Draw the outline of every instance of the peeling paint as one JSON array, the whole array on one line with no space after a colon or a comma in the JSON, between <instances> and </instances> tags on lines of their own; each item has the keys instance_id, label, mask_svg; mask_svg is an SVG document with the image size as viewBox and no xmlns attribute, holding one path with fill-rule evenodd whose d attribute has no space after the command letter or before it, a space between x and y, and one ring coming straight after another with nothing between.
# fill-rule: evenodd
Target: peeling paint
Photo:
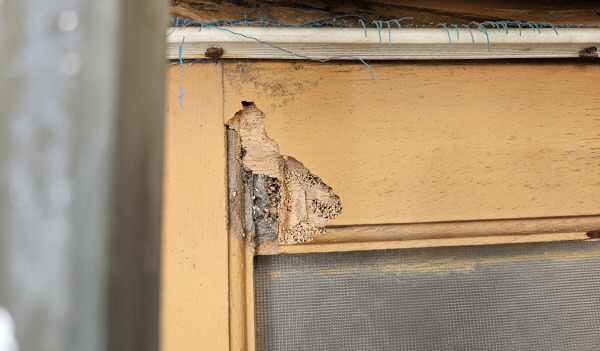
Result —
<instances>
[{"instance_id":1,"label":"peeling paint","mask_svg":"<svg viewBox=\"0 0 600 351\"><path fill-rule=\"evenodd\" d=\"M269 231L276 227L278 243L291 244L310 241L310 236L316 234L324 234L327 221L336 217L341 213L342 207L339 197L333 193L332 189L297 160L290 156L281 156L278 144L267 136L263 119L267 117L251 102L243 102L243 109L237 112L233 118L228 121L227 125L239 134L242 146L238 156L245 170L253 175L252 181L245 181L251 188L254 204L252 213L257 225L265 228L268 237ZM273 220L277 221L275 226Z\"/></svg>"}]
</instances>

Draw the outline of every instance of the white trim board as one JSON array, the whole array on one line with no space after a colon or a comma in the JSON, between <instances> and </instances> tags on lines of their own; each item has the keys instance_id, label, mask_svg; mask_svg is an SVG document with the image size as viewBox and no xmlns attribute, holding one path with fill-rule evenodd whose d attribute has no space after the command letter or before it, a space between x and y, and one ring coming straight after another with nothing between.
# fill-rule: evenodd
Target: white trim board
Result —
<instances>
[{"instance_id":1,"label":"white trim board","mask_svg":"<svg viewBox=\"0 0 600 351\"><path fill-rule=\"evenodd\" d=\"M323 60L332 58L343 59L360 58L366 60L463 59L522 58L561 58L580 57L581 51L593 47L600 47L600 28L542 28L534 30L530 28L513 28L503 29L487 28L487 34L476 28L467 29L421 28L381 28L302 28L260 27L202 27L177 27L167 29L167 59L193 59L204 58L207 48L216 47L223 49L222 58L316 59ZM591 56L599 57L597 52Z\"/></svg>"}]
</instances>

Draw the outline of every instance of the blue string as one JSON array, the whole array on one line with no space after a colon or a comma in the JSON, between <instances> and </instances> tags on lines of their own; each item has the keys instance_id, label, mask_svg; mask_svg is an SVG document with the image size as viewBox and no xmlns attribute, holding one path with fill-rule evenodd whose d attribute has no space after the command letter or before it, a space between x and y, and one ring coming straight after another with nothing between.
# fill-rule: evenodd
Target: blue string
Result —
<instances>
[{"instance_id":1,"label":"blue string","mask_svg":"<svg viewBox=\"0 0 600 351\"><path fill-rule=\"evenodd\" d=\"M539 25L542 25L547 26L553 29L557 36L558 35L560 34L558 32L554 25L550 24L552 23L545 22L543 23L539 23Z\"/></svg>"},{"instance_id":2,"label":"blue string","mask_svg":"<svg viewBox=\"0 0 600 351\"><path fill-rule=\"evenodd\" d=\"M475 47L475 43L473 34L470 27L468 25L464 24L459 27L463 27L464 26L467 30L468 28L472 41L472 47Z\"/></svg>"},{"instance_id":3,"label":"blue string","mask_svg":"<svg viewBox=\"0 0 600 351\"><path fill-rule=\"evenodd\" d=\"M183 65L182 54L183 46L185 38L184 36L182 39L182 41L179 47L179 51L178 53L180 66L182 71L182 77L183 77L185 73Z\"/></svg>"},{"instance_id":4,"label":"blue string","mask_svg":"<svg viewBox=\"0 0 600 351\"><path fill-rule=\"evenodd\" d=\"M374 85L375 79L373 71L370 65L369 65L362 59L358 57L347 55L342 55L338 56L330 57L326 59L322 59L312 58L304 55L298 54L270 43L261 40L257 38L245 35L241 33L235 32L229 29L221 27L212 27L220 30L228 32L235 35L241 36L245 38L253 40L260 43L271 47L294 56L312 61L321 62L327 62L332 60L344 58L348 58L360 61L363 64L369 69L372 79Z\"/></svg>"},{"instance_id":5,"label":"blue string","mask_svg":"<svg viewBox=\"0 0 600 351\"><path fill-rule=\"evenodd\" d=\"M207 23L199 22L179 17L175 17L171 19L171 24L176 27L184 27L190 25L232 26L256 26L263 27L267 26L286 27L322 27L326 26L335 27L362 27L366 30L368 21L359 15L350 14L330 17L298 24L286 24L279 21L274 17L271 18L264 16L262 6L254 5L246 11L243 18L239 20L219 20ZM540 28L551 28L555 30L557 28L587 28L592 27L590 24L571 24L553 25L547 22L540 23L515 21L486 21L481 23L472 22L470 25L482 25L491 27L499 30L501 26L505 31L509 28L526 26L539 31ZM249 15L256 9L260 15L251 17ZM384 22L393 22L396 23L406 18L400 19L392 19ZM431 23L428 25L421 25L416 27L432 27L437 24ZM347 20L355 21L354 25L348 24ZM372 27L376 28L379 23L372 23ZM593 26L600 29L600 23ZM408 27L415 27L415 24L409 24ZM448 25L449 27L453 28L457 25ZM384 21L373 21L376 22L382 22Z\"/></svg>"},{"instance_id":6,"label":"blue string","mask_svg":"<svg viewBox=\"0 0 600 351\"><path fill-rule=\"evenodd\" d=\"M367 33L366 26L365 22L361 19L360 18L359 23L361 23L364 30L364 36L367 37Z\"/></svg>"},{"instance_id":7,"label":"blue string","mask_svg":"<svg viewBox=\"0 0 600 351\"><path fill-rule=\"evenodd\" d=\"M436 25L436 27L441 26L446 30L449 42L449 45L451 49L452 47L452 43L450 34L448 29L445 23L440 23Z\"/></svg>"},{"instance_id":8,"label":"blue string","mask_svg":"<svg viewBox=\"0 0 600 351\"><path fill-rule=\"evenodd\" d=\"M505 32L508 36L509 32L508 30L508 26L506 22L506 21L499 21L498 23L504 27L505 31Z\"/></svg>"},{"instance_id":9,"label":"blue string","mask_svg":"<svg viewBox=\"0 0 600 351\"><path fill-rule=\"evenodd\" d=\"M223 26L234 27L238 26L279 27L350 27L363 28L364 34L367 38L367 28L377 28L380 47L382 44L381 33L384 21L374 21L369 25L368 21L359 15L344 15L325 18L296 25L285 24L280 22L274 17L264 17L262 5L254 5L246 11L242 19L232 21L222 20L206 23L178 17L171 18L171 24L175 27L166 36L172 35L176 28L183 28L189 26L198 26L200 31L205 27L211 27L250 39L296 57L318 62L325 62L337 59L346 58L358 60L368 68L374 84L375 80L373 68L359 57L348 55L335 56L324 59L318 59L299 54L262 40L236 32ZM475 22L460 25L443 23L424 25L419 26L422 28L443 27L446 31L451 49L452 43L449 27L455 29L459 41L460 33L459 28L464 28L468 30L471 37L473 48L475 44L472 28L476 29L486 36L487 48L491 51L490 39L487 28L496 28L500 33L501 27L507 35L510 28L518 28L521 37L523 27L529 27L535 32L541 33L541 28L551 28L558 35L558 28L591 28L590 24L568 24L556 25L546 22L541 23L514 21L486 21L481 23ZM400 31L402 28L401 21L413 17L405 17L400 19L393 19L385 21L388 27L388 45L391 46L392 27L394 22ZM184 37L179 47L179 63L183 77L185 73L183 65L182 51L183 52ZM191 61L189 65L202 61L203 66L208 60L202 58ZM257 16L250 16L255 11L259 11ZM409 27L419 27L410 23ZM217 60L212 60L213 64L217 64ZM593 26L600 29L600 24ZM347 21L353 21L354 25L348 23Z\"/></svg>"},{"instance_id":10,"label":"blue string","mask_svg":"<svg viewBox=\"0 0 600 351\"><path fill-rule=\"evenodd\" d=\"M191 65L190 66L200 61L206 61L206 58L197 58L199 59L195 59L188 63L190 64L187 65Z\"/></svg>"},{"instance_id":11,"label":"blue string","mask_svg":"<svg viewBox=\"0 0 600 351\"><path fill-rule=\"evenodd\" d=\"M490 45L489 36L487 32L487 30L484 25L481 24L476 22L472 22L469 24L473 24L477 26L479 31L485 34L487 42L487 46L489 52L490 50Z\"/></svg>"},{"instance_id":12,"label":"blue string","mask_svg":"<svg viewBox=\"0 0 600 351\"><path fill-rule=\"evenodd\" d=\"M457 39L458 40L460 40L459 27L457 24L452 24L447 27L454 28L456 29Z\"/></svg>"},{"instance_id":13,"label":"blue string","mask_svg":"<svg viewBox=\"0 0 600 351\"><path fill-rule=\"evenodd\" d=\"M180 103L180 107L183 108L182 99L182 97L186 94L182 92L182 88L180 85L180 89L179 92L180 90L179 99Z\"/></svg>"},{"instance_id":14,"label":"blue string","mask_svg":"<svg viewBox=\"0 0 600 351\"><path fill-rule=\"evenodd\" d=\"M382 22L384 21L373 21L373 23L376 27L378 32L379 38L379 44L381 47L382 43L381 36Z\"/></svg>"}]
</instances>

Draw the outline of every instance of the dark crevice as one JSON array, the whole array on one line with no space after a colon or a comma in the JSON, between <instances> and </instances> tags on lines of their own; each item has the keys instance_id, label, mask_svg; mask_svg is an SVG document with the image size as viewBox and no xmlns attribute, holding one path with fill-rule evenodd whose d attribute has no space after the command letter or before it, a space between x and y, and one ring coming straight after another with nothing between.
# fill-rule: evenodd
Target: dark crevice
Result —
<instances>
[{"instance_id":1,"label":"dark crevice","mask_svg":"<svg viewBox=\"0 0 600 351\"><path fill-rule=\"evenodd\" d=\"M600 230L593 230L595 231L590 231L585 234L590 238L595 238L593 239L600 238Z\"/></svg>"},{"instance_id":2,"label":"dark crevice","mask_svg":"<svg viewBox=\"0 0 600 351\"><path fill-rule=\"evenodd\" d=\"M254 240L258 244L269 241L276 241L278 237L278 222L279 216L278 211L278 207L280 199L280 188L281 184L278 179L262 175L257 175L244 169L243 174L243 182L248 189L252 200L252 216L255 232L255 236Z\"/></svg>"}]
</instances>

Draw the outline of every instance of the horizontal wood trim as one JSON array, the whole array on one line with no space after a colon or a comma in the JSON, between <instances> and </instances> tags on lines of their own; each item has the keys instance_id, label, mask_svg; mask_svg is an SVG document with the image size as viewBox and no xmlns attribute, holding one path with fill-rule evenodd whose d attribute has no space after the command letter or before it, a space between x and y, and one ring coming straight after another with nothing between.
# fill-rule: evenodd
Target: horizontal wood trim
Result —
<instances>
[{"instance_id":1,"label":"horizontal wood trim","mask_svg":"<svg viewBox=\"0 0 600 351\"><path fill-rule=\"evenodd\" d=\"M306 244L286 245L277 245L263 244L256 249L258 254L346 251L436 246L469 245L478 245L500 243L516 243L546 241L579 240L588 239L586 232L600 230L600 215L596 216L587 216L552 218L512 219L447 222L431 223L417 223L328 227L326 235L314 235L312 241Z\"/></svg>"},{"instance_id":2,"label":"horizontal wood trim","mask_svg":"<svg viewBox=\"0 0 600 351\"><path fill-rule=\"evenodd\" d=\"M505 30L488 29L486 33L475 28L469 29L455 29L433 28L429 29L399 28L368 29L356 28L275 28L253 27L225 27L211 28L185 27L170 30L167 39L167 59L189 59L204 58L208 48L217 47L223 49L222 58L322 59L332 58L345 59L359 58L372 60L461 59L526 58L558 58L579 57L581 52L587 48L600 45L600 28L545 28L538 31L531 28L512 28Z\"/></svg>"},{"instance_id":3,"label":"horizontal wood trim","mask_svg":"<svg viewBox=\"0 0 600 351\"><path fill-rule=\"evenodd\" d=\"M326 235L315 235L311 244L371 241L383 241L469 237L533 234L551 233L584 232L595 230L600 230L600 215L594 216L561 217L555 218L512 219L494 220L427 223L420 223L377 225L365 225L329 227Z\"/></svg>"},{"instance_id":4,"label":"horizontal wood trim","mask_svg":"<svg viewBox=\"0 0 600 351\"><path fill-rule=\"evenodd\" d=\"M383 241L469 237L555 233L578 232L585 232L600 229L600 216L560 217L556 218L512 219L446 222L430 223L413 223L403 224L344 226L327 228L327 235L315 235L311 244L324 243L358 242L363 241Z\"/></svg>"},{"instance_id":5,"label":"horizontal wood trim","mask_svg":"<svg viewBox=\"0 0 600 351\"><path fill-rule=\"evenodd\" d=\"M332 243L301 244L293 245L280 245L279 247L267 245L258 245L256 255L290 254L317 253L353 251L378 250L432 247L453 246L491 245L502 244L533 243L542 242L565 241L596 241L599 239L591 239L587 237L585 233L553 233L548 234L510 235L481 237L459 238L421 239L399 241L382 241L360 242Z\"/></svg>"}]
</instances>

